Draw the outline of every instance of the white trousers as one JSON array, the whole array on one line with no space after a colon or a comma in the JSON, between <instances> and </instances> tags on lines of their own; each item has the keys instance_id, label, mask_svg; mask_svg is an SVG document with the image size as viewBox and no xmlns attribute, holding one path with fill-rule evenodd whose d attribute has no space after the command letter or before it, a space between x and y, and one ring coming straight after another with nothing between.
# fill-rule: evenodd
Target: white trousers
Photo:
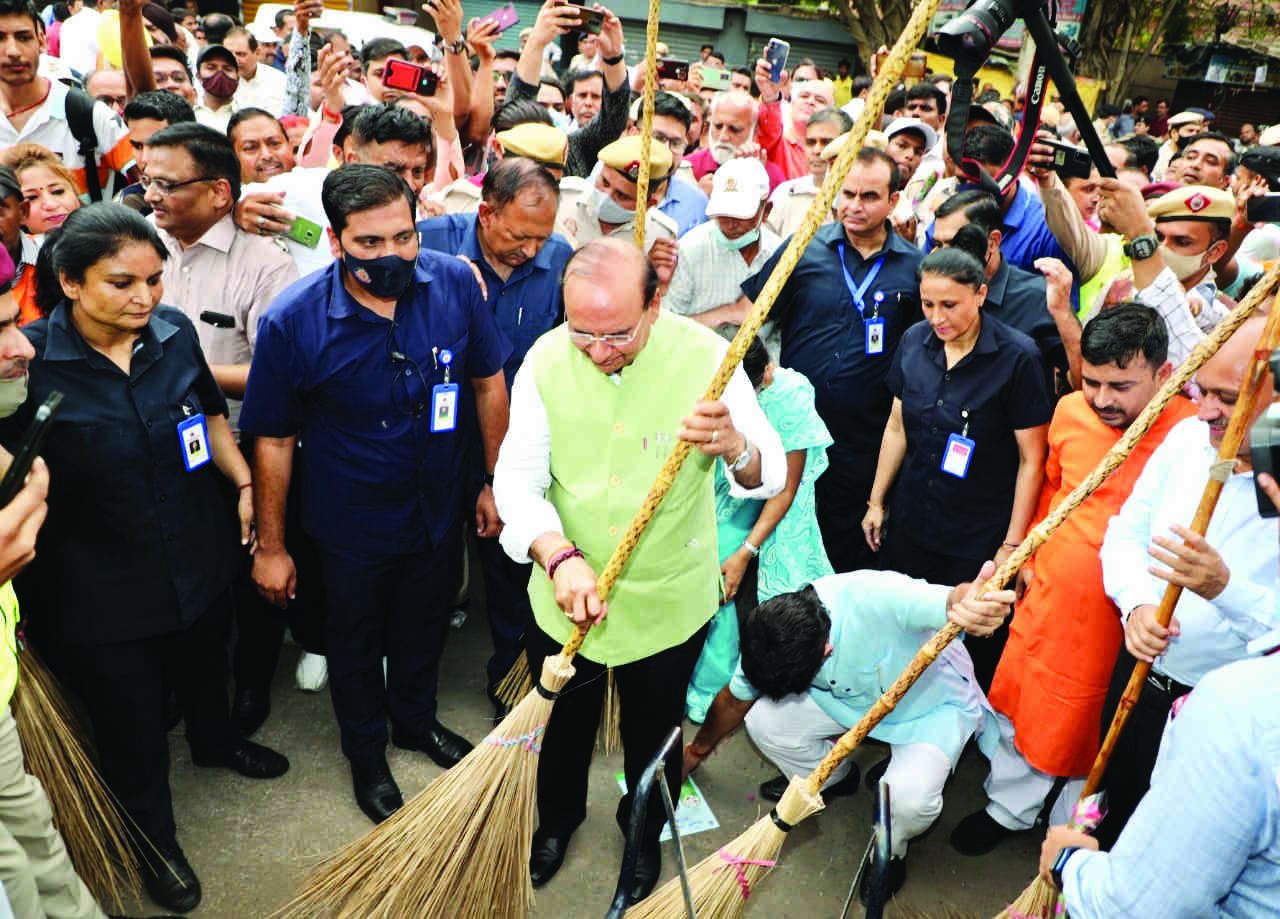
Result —
<instances>
[{"instance_id":1,"label":"white trousers","mask_svg":"<svg viewBox=\"0 0 1280 919\"><path fill-rule=\"evenodd\" d=\"M996 711L1000 732L999 746L991 759L991 771L984 785L989 801L985 812L1003 827L1012 830L1031 829L1057 778L1035 769L1017 750L1014 744L1014 727L1008 718ZM1050 825L1067 824L1085 783L1085 777L1074 777L1069 779L1054 803L1049 816Z\"/></svg>"},{"instance_id":2,"label":"white trousers","mask_svg":"<svg viewBox=\"0 0 1280 919\"><path fill-rule=\"evenodd\" d=\"M806 694L795 694L778 701L760 698L748 712L745 725L754 743L788 778L810 774L846 729L829 716ZM923 833L941 813L943 804L942 790L954 764L938 747L924 742L891 746L891 759L884 777L890 787L893 857L905 857L909 840ZM824 789L849 775L851 761L847 759L833 772Z\"/></svg>"}]
</instances>

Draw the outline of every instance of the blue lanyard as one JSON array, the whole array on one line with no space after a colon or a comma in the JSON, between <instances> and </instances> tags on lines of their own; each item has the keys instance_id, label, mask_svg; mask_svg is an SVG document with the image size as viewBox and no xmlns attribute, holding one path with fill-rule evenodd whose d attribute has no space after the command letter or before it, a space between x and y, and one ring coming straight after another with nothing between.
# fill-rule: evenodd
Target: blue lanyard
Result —
<instances>
[{"instance_id":1,"label":"blue lanyard","mask_svg":"<svg viewBox=\"0 0 1280 919\"><path fill-rule=\"evenodd\" d=\"M841 241L838 245L838 253L844 281L859 312L860 316L865 320L865 294L878 275L885 258L884 254L880 255L866 274L861 284L855 286L845 262L845 245ZM878 312L878 303L875 311Z\"/></svg>"}]
</instances>

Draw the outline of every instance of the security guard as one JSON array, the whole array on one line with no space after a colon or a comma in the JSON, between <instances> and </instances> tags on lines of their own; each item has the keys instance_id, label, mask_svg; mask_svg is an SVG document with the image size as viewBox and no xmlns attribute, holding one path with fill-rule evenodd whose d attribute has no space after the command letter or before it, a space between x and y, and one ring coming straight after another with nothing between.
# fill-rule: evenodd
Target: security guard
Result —
<instances>
[{"instance_id":1,"label":"security guard","mask_svg":"<svg viewBox=\"0 0 1280 919\"><path fill-rule=\"evenodd\" d=\"M627 135L603 148L597 158L601 166L593 180L569 176L562 180L560 200L556 221L556 231L569 240L576 250L591 241L604 236L632 238L641 151L641 135ZM650 143L650 179L645 240L647 251L656 239L676 239L679 224L656 208L665 191L665 184L673 165L671 151L662 143Z\"/></svg>"},{"instance_id":2,"label":"security guard","mask_svg":"<svg viewBox=\"0 0 1280 919\"><path fill-rule=\"evenodd\" d=\"M496 135L497 146L502 157L524 157L546 167L558 179L563 178L569 138L560 128L536 122L530 122L517 125ZM447 187L438 195L447 215L475 213L483 196L477 176L462 176Z\"/></svg>"}]
</instances>

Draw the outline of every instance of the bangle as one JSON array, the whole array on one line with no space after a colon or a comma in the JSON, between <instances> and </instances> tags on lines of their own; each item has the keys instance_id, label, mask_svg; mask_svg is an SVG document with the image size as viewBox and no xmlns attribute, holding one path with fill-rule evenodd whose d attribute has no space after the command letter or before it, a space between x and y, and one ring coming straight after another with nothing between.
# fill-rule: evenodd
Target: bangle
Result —
<instances>
[{"instance_id":1,"label":"bangle","mask_svg":"<svg viewBox=\"0 0 1280 919\"><path fill-rule=\"evenodd\" d=\"M548 578L553 579L556 571L563 563L571 558L584 558L583 553L573 543L555 552L548 561L546 567Z\"/></svg>"},{"instance_id":2,"label":"bangle","mask_svg":"<svg viewBox=\"0 0 1280 919\"><path fill-rule=\"evenodd\" d=\"M1002 547L1007 547L1017 549L1022 543L1014 543L1006 541L1002 543Z\"/></svg>"},{"instance_id":3,"label":"bangle","mask_svg":"<svg viewBox=\"0 0 1280 919\"><path fill-rule=\"evenodd\" d=\"M751 543L749 539L744 539L742 546L752 557L758 557L760 553L760 547Z\"/></svg>"},{"instance_id":4,"label":"bangle","mask_svg":"<svg viewBox=\"0 0 1280 919\"><path fill-rule=\"evenodd\" d=\"M326 102L322 102L321 109L321 116L322 120L326 120L335 123L341 123L341 113L331 111Z\"/></svg>"},{"instance_id":5,"label":"bangle","mask_svg":"<svg viewBox=\"0 0 1280 919\"><path fill-rule=\"evenodd\" d=\"M252 488L252 481L238 486L238 491L241 491Z\"/></svg>"},{"instance_id":6,"label":"bangle","mask_svg":"<svg viewBox=\"0 0 1280 919\"><path fill-rule=\"evenodd\" d=\"M602 63L607 66L613 66L623 61L624 56L621 52L617 55L612 57L602 57Z\"/></svg>"},{"instance_id":7,"label":"bangle","mask_svg":"<svg viewBox=\"0 0 1280 919\"><path fill-rule=\"evenodd\" d=\"M704 760L714 752L714 748L702 753L698 752L694 747L692 741L687 748L690 755L699 760Z\"/></svg>"}]
</instances>

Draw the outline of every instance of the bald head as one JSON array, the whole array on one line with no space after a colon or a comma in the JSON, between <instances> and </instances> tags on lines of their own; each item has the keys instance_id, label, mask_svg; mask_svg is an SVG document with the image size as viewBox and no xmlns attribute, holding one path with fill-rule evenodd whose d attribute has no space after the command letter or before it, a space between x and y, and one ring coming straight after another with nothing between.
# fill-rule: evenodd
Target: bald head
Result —
<instances>
[{"instance_id":1,"label":"bald head","mask_svg":"<svg viewBox=\"0 0 1280 919\"><path fill-rule=\"evenodd\" d=\"M1201 392L1198 408L1198 417L1209 425L1211 443L1216 449L1221 445L1229 420L1239 398L1244 379L1255 349L1258 345L1266 320L1265 316L1253 316L1244 323L1200 369L1196 376L1196 382ZM1266 410L1274 399L1274 381L1268 369L1260 380L1258 397L1248 420L1250 427ZM1237 471L1248 469L1249 443L1246 435L1236 453L1242 462Z\"/></svg>"}]
</instances>

